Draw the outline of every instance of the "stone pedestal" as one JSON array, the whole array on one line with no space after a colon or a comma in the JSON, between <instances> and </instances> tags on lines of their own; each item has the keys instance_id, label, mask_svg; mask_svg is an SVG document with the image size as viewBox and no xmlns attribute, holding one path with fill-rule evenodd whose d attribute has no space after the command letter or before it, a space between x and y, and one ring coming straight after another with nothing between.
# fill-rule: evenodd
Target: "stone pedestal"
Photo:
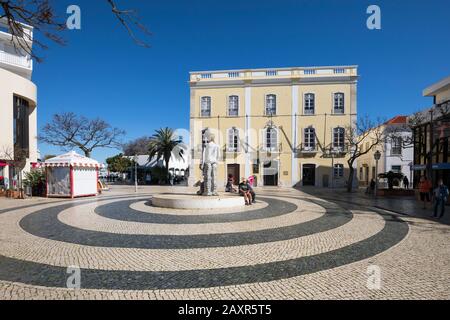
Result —
<instances>
[{"instance_id":1,"label":"stone pedestal","mask_svg":"<svg viewBox=\"0 0 450 320\"><path fill-rule=\"evenodd\" d=\"M244 198L239 196L235 194L228 194L222 193L218 196L214 196L208 197L193 195L181 194L163 194L155 195L152 199L152 205L156 207L179 209L212 209L225 208L240 207L245 206L245 202Z\"/></svg>"}]
</instances>

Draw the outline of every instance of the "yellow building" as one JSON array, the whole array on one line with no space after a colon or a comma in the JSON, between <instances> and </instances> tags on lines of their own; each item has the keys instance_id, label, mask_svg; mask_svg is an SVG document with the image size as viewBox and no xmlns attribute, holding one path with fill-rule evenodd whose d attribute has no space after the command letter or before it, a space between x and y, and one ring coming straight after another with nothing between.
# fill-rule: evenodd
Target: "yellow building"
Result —
<instances>
[{"instance_id":1,"label":"yellow building","mask_svg":"<svg viewBox=\"0 0 450 320\"><path fill-rule=\"evenodd\" d=\"M229 174L233 175L237 181L241 177L256 176L258 186L279 186L310 185L327 187L344 185L346 175L346 145L344 137L346 127L350 126L356 118L357 110L357 83L358 75L356 66L336 66L330 67L287 68L190 72L190 127L192 155L190 170L190 184L200 181L202 176L199 166L202 147L203 133L208 130L215 135L222 152L218 171L219 185L225 185Z\"/></svg>"}]
</instances>

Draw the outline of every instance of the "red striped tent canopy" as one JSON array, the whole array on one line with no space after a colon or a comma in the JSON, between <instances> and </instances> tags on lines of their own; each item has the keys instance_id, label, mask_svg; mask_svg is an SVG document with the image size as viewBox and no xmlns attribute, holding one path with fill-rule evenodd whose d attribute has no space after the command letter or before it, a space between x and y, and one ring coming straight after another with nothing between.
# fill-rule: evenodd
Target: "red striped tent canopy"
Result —
<instances>
[{"instance_id":1,"label":"red striped tent canopy","mask_svg":"<svg viewBox=\"0 0 450 320\"><path fill-rule=\"evenodd\" d=\"M45 161L44 166L47 167L68 167L73 166L71 167L88 168L101 168L104 166L95 160L81 155L76 153L75 151L71 151L71 152L49 159Z\"/></svg>"}]
</instances>

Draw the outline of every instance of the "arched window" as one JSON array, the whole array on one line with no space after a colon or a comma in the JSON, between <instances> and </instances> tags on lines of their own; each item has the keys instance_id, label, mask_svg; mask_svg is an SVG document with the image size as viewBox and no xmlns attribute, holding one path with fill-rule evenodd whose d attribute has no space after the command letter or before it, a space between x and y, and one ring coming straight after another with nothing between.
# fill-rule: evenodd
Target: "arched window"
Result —
<instances>
[{"instance_id":1,"label":"arched window","mask_svg":"<svg viewBox=\"0 0 450 320\"><path fill-rule=\"evenodd\" d=\"M270 94L266 96L266 107L265 109L266 115L276 115L277 103L276 95L272 94Z\"/></svg>"},{"instance_id":2,"label":"arched window","mask_svg":"<svg viewBox=\"0 0 450 320\"><path fill-rule=\"evenodd\" d=\"M335 93L334 96L334 106L333 111L334 109L334 114L344 114L345 112L345 97L344 93Z\"/></svg>"},{"instance_id":3,"label":"arched window","mask_svg":"<svg viewBox=\"0 0 450 320\"><path fill-rule=\"evenodd\" d=\"M272 127L270 127L266 129L265 136L265 144L266 150L271 151L276 151L278 148L278 133L276 129Z\"/></svg>"},{"instance_id":4,"label":"arched window","mask_svg":"<svg viewBox=\"0 0 450 320\"><path fill-rule=\"evenodd\" d=\"M304 149L307 150L315 150L316 144L316 142L315 129L311 127L304 129Z\"/></svg>"},{"instance_id":5,"label":"arched window","mask_svg":"<svg viewBox=\"0 0 450 320\"><path fill-rule=\"evenodd\" d=\"M231 95L233 96L229 96L228 107L228 115L231 116L238 116L239 114L239 97L235 95Z\"/></svg>"},{"instance_id":6,"label":"arched window","mask_svg":"<svg viewBox=\"0 0 450 320\"><path fill-rule=\"evenodd\" d=\"M204 117L211 117L211 97L202 97L201 100L201 116Z\"/></svg>"},{"instance_id":7,"label":"arched window","mask_svg":"<svg viewBox=\"0 0 450 320\"><path fill-rule=\"evenodd\" d=\"M333 148L336 149L342 150L344 149L345 139L345 129L340 127L333 129Z\"/></svg>"},{"instance_id":8,"label":"arched window","mask_svg":"<svg viewBox=\"0 0 450 320\"><path fill-rule=\"evenodd\" d=\"M304 104L304 114L307 115L314 115L315 111L315 94L311 93L307 93L306 95L305 93L304 99L305 103Z\"/></svg>"},{"instance_id":9,"label":"arched window","mask_svg":"<svg viewBox=\"0 0 450 320\"><path fill-rule=\"evenodd\" d=\"M233 127L228 130L228 148L227 148L229 152L239 152L239 147L240 145L239 140L240 142L239 135L239 131L237 128Z\"/></svg>"}]
</instances>

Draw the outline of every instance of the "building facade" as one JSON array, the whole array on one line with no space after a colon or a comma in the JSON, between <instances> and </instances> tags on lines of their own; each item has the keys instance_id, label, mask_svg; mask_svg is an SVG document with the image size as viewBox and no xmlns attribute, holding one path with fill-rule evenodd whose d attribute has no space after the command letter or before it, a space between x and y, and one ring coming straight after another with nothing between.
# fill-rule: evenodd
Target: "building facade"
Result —
<instances>
[{"instance_id":1,"label":"building facade","mask_svg":"<svg viewBox=\"0 0 450 320\"><path fill-rule=\"evenodd\" d=\"M379 151L381 155L378 165L378 174L385 173L390 171L402 174L408 178L409 182L412 182L413 176L411 169L413 160L412 132L408 124L408 116L397 116L384 123L379 129L381 130L383 141L380 145L374 147L367 153L359 158L357 167L359 186L368 186L373 178L376 182L376 162L374 156L375 152ZM369 135L361 144L362 151L369 149L371 145L370 140L372 135Z\"/></svg>"},{"instance_id":2,"label":"building facade","mask_svg":"<svg viewBox=\"0 0 450 320\"><path fill-rule=\"evenodd\" d=\"M357 83L358 75L356 66L287 68L190 72L190 121L191 151L190 184L200 181L203 177L199 167L206 130L214 134L221 151L218 173L218 185L224 185L230 173L237 181L242 177L256 176L257 186L279 186L310 185L328 187L345 184L346 174L347 147L345 140L345 128L351 126L357 118Z\"/></svg>"},{"instance_id":3,"label":"building facade","mask_svg":"<svg viewBox=\"0 0 450 320\"><path fill-rule=\"evenodd\" d=\"M188 177L189 173L190 156L189 149L190 149L188 145L183 143L179 143L173 151L169 163L169 173L172 177L177 178L184 178ZM141 183L150 184L154 179L151 172L154 167L165 167L164 159L157 160L157 157L153 157L151 160L149 155L138 155L136 160L136 156L126 156L131 160L137 161L138 181ZM134 182L135 170L133 166L129 171L130 173L129 177Z\"/></svg>"},{"instance_id":4,"label":"building facade","mask_svg":"<svg viewBox=\"0 0 450 320\"><path fill-rule=\"evenodd\" d=\"M449 158L450 140L450 76L441 81L425 89L423 93L424 96L433 98L433 106L430 108L411 116L411 120L417 124L413 129L414 145L414 182L416 186L421 176L427 175L435 184L439 178L443 178L445 185L450 185L450 156Z\"/></svg>"},{"instance_id":5,"label":"building facade","mask_svg":"<svg viewBox=\"0 0 450 320\"><path fill-rule=\"evenodd\" d=\"M14 47L13 42L21 41L31 48L32 46L33 29L29 26L23 25L24 36L20 39L15 38L12 41L12 36L4 19L0 21L0 178L0 187L7 188L17 187L18 171L12 163L21 154L20 158L25 159L25 167L24 171L29 171L32 166L37 160L37 89L35 85L31 80L33 66L31 56L22 50Z\"/></svg>"}]
</instances>

